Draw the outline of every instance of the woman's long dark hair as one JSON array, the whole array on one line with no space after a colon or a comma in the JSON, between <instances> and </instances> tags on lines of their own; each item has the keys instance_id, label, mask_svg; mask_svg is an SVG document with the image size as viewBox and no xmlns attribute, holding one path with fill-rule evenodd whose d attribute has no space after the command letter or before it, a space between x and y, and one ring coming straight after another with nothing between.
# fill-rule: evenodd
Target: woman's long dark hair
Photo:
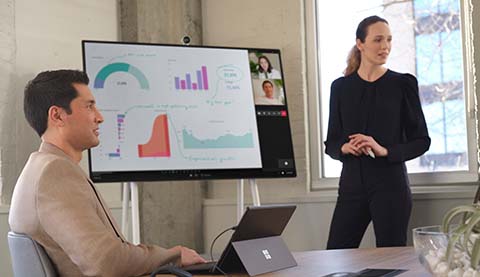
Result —
<instances>
[{"instance_id":1,"label":"woman's long dark hair","mask_svg":"<svg viewBox=\"0 0 480 277\"><path fill-rule=\"evenodd\" d=\"M269 73L271 73L273 68L270 61L266 56L263 55L258 57L258 66L259 64L258 70L260 73L264 73L264 69L260 66L260 59L264 59L268 62L268 66L267 71Z\"/></svg>"},{"instance_id":2,"label":"woman's long dark hair","mask_svg":"<svg viewBox=\"0 0 480 277\"><path fill-rule=\"evenodd\" d=\"M368 28L369 26L378 22L385 22L388 26L388 21L380 17L373 15L375 16L370 16L362 20L359 24L356 31L356 39L359 39L363 44L367 35ZM361 61L361 57L360 52L355 44L350 51L347 58L347 66L344 72L345 76L349 75L357 71L360 65Z\"/></svg>"}]
</instances>

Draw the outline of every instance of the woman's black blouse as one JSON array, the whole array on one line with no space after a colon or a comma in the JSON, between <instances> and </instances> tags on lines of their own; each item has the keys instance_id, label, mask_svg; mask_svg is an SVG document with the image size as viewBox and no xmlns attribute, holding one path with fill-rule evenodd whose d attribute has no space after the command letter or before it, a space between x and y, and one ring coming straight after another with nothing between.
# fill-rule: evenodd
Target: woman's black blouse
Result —
<instances>
[{"instance_id":1,"label":"woman's black blouse","mask_svg":"<svg viewBox=\"0 0 480 277\"><path fill-rule=\"evenodd\" d=\"M347 76L339 78L332 83L331 89L329 121L325 152L334 159L342 161L344 169L341 175L345 174L345 166L351 163L350 167L360 169L368 167L372 170L387 167L391 164L401 164L404 169L403 162L420 156L428 150L430 145L430 140L419 97L417 79L411 74L401 74L387 69L385 74L373 82L364 81L356 72ZM348 141L348 136L357 133L372 136L379 144L388 149L388 156L372 159L367 156L356 157L352 155L342 155L341 146ZM363 166L354 163L363 159L367 163Z\"/></svg>"}]
</instances>

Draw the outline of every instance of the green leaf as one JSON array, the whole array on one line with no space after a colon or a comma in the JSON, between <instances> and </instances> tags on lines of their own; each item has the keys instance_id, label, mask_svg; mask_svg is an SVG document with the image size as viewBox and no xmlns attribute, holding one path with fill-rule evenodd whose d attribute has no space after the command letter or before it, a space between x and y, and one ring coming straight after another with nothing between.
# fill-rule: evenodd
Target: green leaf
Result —
<instances>
[{"instance_id":1,"label":"green leaf","mask_svg":"<svg viewBox=\"0 0 480 277\"><path fill-rule=\"evenodd\" d=\"M468 244L472 235L472 233L474 226L480 222L480 213L478 212L474 214L472 214L472 215L469 219L464 232L463 244L469 255L470 257L472 253Z\"/></svg>"},{"instance_id":2,"label":"green leaf","mask_svg":"<svg viewBox=\"0 0 480 277\"><path fill-rule=\"evenodd\" d=\"M455 249L465 252L470 258L472 268L476 269L479 265L480 261L480 205L476 204L471 205L464 205L452 208L445 215L442 222L442 231L449 235L449 240L446 253L446 258L449 265L451 265L453 253ZM460 217L458 224L455 219Z\"/></svg>"},{"instance_id":3,"label":"green leaf","mask_svg":"<svg viewBox=\"0 0 480 277\"><path fill-rule=\"evenodd\" d=\"M454 231L451 234L449 238L449 240L446 252L446 259L449 264L450 265L452 261L451 259L453 254L453 252L457 243L463 235L467 227L467 225L461 225Z\"/></svg>"},{"instance_id":4,"label":"green leaf","mask_svg":"<svg viewBox=\"0 0 480 277\"><path fill-rule=\"evenodd\" d=\"M480 261L480 240L477 238L472 248L472 253L470 257L471 261L471 267L476 270Z\"/></svg>"},{"instance_id":5,"label":"green leaf","mask_svg":"<svg viewBox=\"0 0 480 277\"><path fill-rule=\"evenodd\" d=\"M452 220L458 215L465 215L468 213L473 213L478 212L480 211L476 208L469 205L461 205L463 206L459 206L452 209L446 213L443 219L442 226L442 230L445 234L449 232L448 227L452 224ZM465 216L463 221L464 223L466 219Z\"/></svg>"}]
</instances>

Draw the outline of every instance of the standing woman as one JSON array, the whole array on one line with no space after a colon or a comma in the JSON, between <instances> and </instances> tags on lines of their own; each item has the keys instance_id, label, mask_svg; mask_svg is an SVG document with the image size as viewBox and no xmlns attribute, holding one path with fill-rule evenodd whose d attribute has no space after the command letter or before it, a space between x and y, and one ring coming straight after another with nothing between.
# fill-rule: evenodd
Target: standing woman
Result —
<instances>
[{"instance_id":1,"label":"standing woman","mask_svg":"<svg viewBox=\"0 0 480 277\"><path fill-rule=\"evenodd\" d=\"M418 157L429 149L430 141L419 98L417 80L413 75L397 73L384 67L391 49L392 36L387 21L377 16L370 16L360 22L356 32L356 44L349 55L345 76L334 81L331 87L330 110L327 139L325 143L327 154L343 163L339 184L338 197L330 229L327 249L358 248L368 224L373 221L377 247L406 246L407 230L412 205L412 201L405 161Z\"/></svg>"}]
</instances>

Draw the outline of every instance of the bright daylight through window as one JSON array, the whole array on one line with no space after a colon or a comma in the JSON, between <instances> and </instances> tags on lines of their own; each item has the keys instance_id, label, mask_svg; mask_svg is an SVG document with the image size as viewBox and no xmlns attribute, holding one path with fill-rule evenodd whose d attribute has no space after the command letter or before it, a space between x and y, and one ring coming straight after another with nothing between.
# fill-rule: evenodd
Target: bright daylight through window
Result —
<instances>
[{"instance_id":1,"label":"bright daylight through window","mask_svg":"<svg viewBox=\"0 0 480 277\"><path fill-rule=\"evenodd\" d=\"M467 132L468 121L472 119L467 116L467 94L465 80L462 27L462 1L458 0L370 0L354 1L341 0L337 1L317 1L317 31L321 108L321 121L322 135L321 142L325 141L328 125L330 86L333 80L343 75L347 54L355 42L355 32L358 22L369 15L378 15L388 20L393 35L392 50L386 67L398 72L414 74L418 80L420 98L432 141L430 150L422 156L407 163L409 173L469 171L473 165L469 156L469 136ZM341 163L332 159L322 151L320 175L324 177L339 177L341 168Z\"/></svg>"}]
</instances>

